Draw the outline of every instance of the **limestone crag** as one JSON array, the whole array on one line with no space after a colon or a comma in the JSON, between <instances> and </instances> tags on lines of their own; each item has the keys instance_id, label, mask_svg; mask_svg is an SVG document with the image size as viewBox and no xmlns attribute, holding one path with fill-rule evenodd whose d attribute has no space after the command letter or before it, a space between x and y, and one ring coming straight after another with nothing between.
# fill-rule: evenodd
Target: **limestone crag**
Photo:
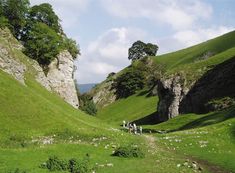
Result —
<instances>
[{"instance_id":1,"label":"limestone crag","mask_svg":"<svg viewBox=\"0 0 235 173\"><path fill-rule=\"evenodd\" d=\"M37 61L33 60L32 61L32 66L33 66L37 73L35 77L35 78L37 81L38 82L43 86L49 91L50 91L52 90L48 79L45 74L43 70L40 66Z\"/></svg>"},{"instance_id":2,"label":"limestone crag","mask_svg":"<svg viewBox=\"0 0 235 173\"><path fill-rule=\"evenodd\" d=\"M182 76L178 75L172 76L167 79L163 79L159 80L158 85L158 93L159 99L157 117L158 115L158 121L165 121L174 117L180 114L191 113L206 113L212 111L210 107L208 107L208 103L214 100L221 99L229 97L231 100L235 98L235 57L234 57L222 63L217 65L213 68L207 72L193 83L191 83L189 88L187 88L184 81ZM227 105L223 106L226 107Z\"/></svg>"},{"instance_id":3,"label":"limestone crag","mask_svg":"<svg viewBox=\"0 0 235 173\"><path fill-rule=\"evenodd\" d=\"M226 97L231 97L235 98L235 57L232 58L216 66L212 69L207 72L199 79L197 81L191 88L187 95L185 96L180 105L180 113L192 113L190 112L199 113L206 113L214 110L210 110L206 105L207 105L209 101Z\"/></svg>"},{"instance_id":4,"label":"limestone crag","mask_svg":"<svg viewBox=\"0 0 235 173\"><path fill-rule=\"evenodd\" d=\"M43 70L38 63L38 62L27 57L22 53L23 46L15 39L7 28L5 29L0 29L0 69L14 77L18 81L25 85L25 71L34 75L37 82L38 82L48 90L56 93L60 96L67 102L73 106L73 107L78 108L79 104L78 100L75 86L73 78L74 68L74 62L73 58L68 51L61 52L49 66L48 76L46 76Z\"/></svg>"},{"instance_id":5,"label":"limestone crag","mask_svg":"<svg viewBox=\"0 0 235 173\"><path fill-rule=\"evenodd\" d=\"M26 66L17 59L12 56L15 56L11 54L8 46L6 45L0 44L0 69L1 69L5 72L11 75L17 80L23 84L25 84L24 79L24 73L26 70Z\"/></svg>"},{"instance_id":6,"label":"limestone crag","mask_svg":"<svg viewBox=\"0 0 235 173\"><path fill-rule=\"evenodd\" d=\"M75 85L73 77L74 69L74 62L73 58L69 52L68 51L64 51L59 54L55 60L53 60L49 66L49 70L47 75L47 79L52 90L62 97L65 101L72 105L73 107L78 108L79 106Z\"/></svg>"},{"instance_id":7,"label":"limestone crag","mask_svg":"<svg viewBox=\"0 0 235 173\"><path fill-rule=\"evenodd\" d=\"M117 98L116 91L112 86L113 82L113 80L109 80L111 81L101 83L98 88L96 92L95 90L93 97L93 100L96 105L98 105L98 107L104 107L116 101Z\"/></svg>"},{"instance_id":8,"label":"limestone crag","mask_svg":"<svg viewBox=\"0 0 235 173\"><path fill-rule=\"evenodd\" d=\"M158 114L158 121L165 121L174 117L178 115L179 113L179 106L181 101L186 94L187 94L188 90L183 84L180 76L175 76L168 79L162 79L158 81L158 94L159 98L158 109L157 116Z\"/></svg>"}]
</instances>

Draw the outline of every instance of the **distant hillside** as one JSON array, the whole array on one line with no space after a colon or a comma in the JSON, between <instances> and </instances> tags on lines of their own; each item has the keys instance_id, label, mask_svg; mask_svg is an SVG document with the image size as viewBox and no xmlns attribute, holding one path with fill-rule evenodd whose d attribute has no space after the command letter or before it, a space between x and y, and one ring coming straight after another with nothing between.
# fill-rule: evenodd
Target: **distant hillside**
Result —
<instances>
[{"instance_id":1,"label":"distant hillside","mask_svg":"<svg viewBox=\"0 0 235 173\"><path fill-rule=\"evenodd\" d=\"M164 108L161 112L163 116L170 114L169 117L172 117L180 113L179 107L174 107L180 104L181 100L184 94L187 94L193 85L201 78L218 65L233 58L235 55L235 31L233 31L218 37L188 48L174 52L163 55L151 57L150 58L158 64L163 65L165 69L164 75L162 76L161 83L163 84L162 93L166 97L159 99L158 105L160 103ZM107 106L105 108L100 110L97 116L110 122L110 119L114 119L120 122L123 118L123 116L129 116L125 119L131 120L131 119L136 121L137 117L132 115L139 115L138 114L147 108L140 106L135 106L135 102L123 104L121 109L113 114L112 109L117 106L119 102L128 102L129 98L118 100L115 101L115 90L111 86L114 81L116 77L125 72L129 67L127 67L113 76L112 78L107 79L103 82L93 89L93 93L95 100L102 101L102 104ZM149 111L150 114L157 111L157 104L153 101L150 107L152 107L152 111ZM131 115L126 113L126 111L130 106L135 108ZM148 101L152 97L142 97L142 102ZM233 69L234 68L230 68L231 72L228 72L232 77ZM217 75L223 75L225 74L220 74L220 70L217 70ZM108 97L113 99L106 100L108 92L109 93ZM229 90L232 97L233 94L231 92L235 92L235 91ZM161 94L161 90L157 95ZM142 114L139 118L143 118ZM112 113L112 118L110 117ZM157 117L157 114L154 115ZM219 96L223 97L222 95Z\"/></svg>"},{"instance_id":2,"label":"distant hillside","mask_svg":"<svg viewBox=\"0 0 235 173\"><path fill-rule=\"evenodd\" d=\"M79 91L82 95L83 94L91 90L97 83L91 83L87 84L77 84L79 89Z\"/></svg>"}]
</instances>

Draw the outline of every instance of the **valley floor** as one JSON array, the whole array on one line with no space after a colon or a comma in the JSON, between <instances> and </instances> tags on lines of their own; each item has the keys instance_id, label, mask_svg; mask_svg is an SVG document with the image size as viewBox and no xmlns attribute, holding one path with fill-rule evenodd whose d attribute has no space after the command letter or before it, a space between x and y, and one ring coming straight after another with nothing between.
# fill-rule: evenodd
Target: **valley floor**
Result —
<instances>
[{"instance_id":1,"label":"valley floor","mask_svg":"<svg viewBox=\"0 0 235 173\"><path fill-rule=\"evenodd\" d=\"M140 172L151 173L171 173L183 172L188 173L192 172L231 173L235 171L235 136L234 132L235 128L235 118L234 120L235 107L225 111L203 115L183 115L164 123L156 125L144 125L146 134L140 135L129 134L121 130L113 128L107 128L108 133L99 132L96 137L90 139L86 138L81 140L77 139L72 140L72 136L67 136L65 140L56 141L52 144L41 144L17 147L9 148L7 147L0 149L0 172L8 172L17 169L24 170L28 173L45 173L50 171L40 168L40 165L46 161L49 156L55 155L63 159L76 158L81 158L88 154L90 158L91 165L95 168L95 172L102 173L136 173ZM112 156L113 151L120 146L127 146L128 144L137 145L145 152L145 158L122 158ZM150 129L152 133L147 133Z\"/></svg>"}]
</instances>

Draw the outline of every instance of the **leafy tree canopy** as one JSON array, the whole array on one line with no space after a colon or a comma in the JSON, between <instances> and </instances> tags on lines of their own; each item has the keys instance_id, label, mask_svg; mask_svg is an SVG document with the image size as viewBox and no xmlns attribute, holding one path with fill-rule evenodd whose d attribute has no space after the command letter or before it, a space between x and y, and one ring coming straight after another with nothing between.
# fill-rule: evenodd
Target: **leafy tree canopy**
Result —
<instances>
[{"instance_id":1,"label":"leafy tree canopy","mask_svg":"<svg viewBox=\"0 0 235 173\"><path fill-rule=\"evenodd\" d=\"M14 36L22 42L25 47L25 54L30 57L37 60L41 66L45 67L58 55L59 51L68 50L74 59L81 53L75 40L67 38L62 29L59 18L53 10L52 6L48 3L44 3L40 5L36 5L30 8L29 0L0 0L0 27L8 26L12 32Z\"/></svg>"},{"instance_id":2,"label":"leafy tree canopy","mask_svg":"<svg viewBox=\"0 0 235 173\"><path fill-rule=\"evenodd\" d=\"M41 64L44 65L48 65L56 56L60 51L62 42L61 41L61 37L52 29L45 24L43 23L37 23L32 26L32 28L28 35L28 39L25 43L25 49L26 47L25 53L31 57L32 58L36 60Z\"/></svg>"},{"instance_id":3,"label":"leafy tree canopy","mask_svg":"<svg viewBox=\"0 0 235 173\"><path fill-rule=\"evenodd\" d=\"M26 22L26 17L28 13L29 9L29 4L30 6L29 0L6 0L4 1L2 0L3 7L4 7L3 11L4 15L8 20L10 25L10 28L13 34L16 38L19 38L23 27L25 26Z\"/></svg>"},{"instance_id":4,"label":"leafy tree canopy","mask_svg":"<svg viewBox=\"0 0 235 173\"><path fill-rule=\"evenodd\" d=\"M77 45L76 41L72 39L65 37L64 36L63 44L64 48L68 50L74 59L78 56L76 55L80 55L80 52L79 45Z\"/></svg>"},{"instance_id":5,"label":"leafy tree canopy","mask_svg":"<svg viewBox=\"0 0 235 173\"><path fill-rule=\"evenodd\" d=\"M63 33L62 27L61 26L59 22L60 22L59 18L55 13L51 5L47 3L43 3L43 4L33 6L30 10L30 17L33 22L41 22L47 25L52 29L56 31L58 33Z\"/></svg>"},{"instance_id":6,"label":"leafy tree canopy","mask_svg":"<svg viewBox=\"0 0 235 173\"><path fill-rule=\"evenodd\" d=\"M155 56L157 52L158 48L158 46L154 44L148 43L147 44L141 41L137 41L134 43L133 44L131 48L129 48L128 55L128 59L133 61L136 60L141 59L147 56Z\"/></svg>"},{"instance_id":7,"label":"leafy tree canopy","mask_svg":"<svg viewBox=\"0 0 235 173\"><path fill-rule=\"evenodd\" d=\"M131 68L131 69L117 77L114 82L113 85L113 86L116 90L116 93L119 98L127 97L133 94L137 91L143 88L144 86L144 76L143 71L137 68Z\"/></svg>"}]
</instances>

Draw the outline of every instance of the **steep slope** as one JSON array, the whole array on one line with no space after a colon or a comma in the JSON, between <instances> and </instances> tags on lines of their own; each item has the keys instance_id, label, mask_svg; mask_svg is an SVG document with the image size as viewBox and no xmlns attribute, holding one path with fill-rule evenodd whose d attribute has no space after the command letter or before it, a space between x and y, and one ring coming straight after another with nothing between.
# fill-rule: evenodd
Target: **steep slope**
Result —
<instances>
[{"instance_id":1,"label":"steep slope","mask_svg":"<svg viewBox=\"0 0 235 173\"><path fill-rule=\"evenodd\" d=\"M235 31L234 31L197 45L175 52L163 55L152 57L153 60L159 64L163 65L165 68L165 73L162 78L157 85L160 85L158 93L161 97L158 103L158 110L161 111L157 113L162 117L160 120L166 120L179 114L179 107L180 103L184 97L188 92L201 77L217 65L222 63L234 57L235 55ZM108 117L110 113L106 113L108 108L99 111L99 117ZM113 93L113 90L110 91L109 88L103 87L103 93ZM136 107L135 112L141 112L142 107ZM104 81L99 87L107 85L111 81L106 82ZM119 115L126 114L124 109L119 111ZM156 110L157 105L152 104L151 106ZM116 76L125 71L125 69L120 72L113 76ZM115 106L115 102L110 104L110 109L114 103Z\"/></svg>"},{"instance_id":2,"label":"steep slope","mask_svg":"<svg viewBox=\"0 0 235 173\"><path fill-rule=\"evenodd\" d=\"M214 55L219 54L232 48L235 46L235 31L233 31L226 34L194 46L181 50L175 52L162 55L155 57L154 56L154 60L165 65L168 70L172 70L175 68L185 64L195 63L195 62L208 59L208 58L212 58Z\"/></svg>"},{"instance_id":3,"label":"steep slope","mask_svg":"<svg viewBox=\"0 0 235 173\"><path fill-rule=\"evenodd\" d=\"M20 44L7 32L0 36L0 132L0 172L15 172L46 173L51 172L41 166L50 156L55 155L62 159L67 159L76 158L81 159L88 155L90 159L90 164L95 170L95 172L116 172L120 172L120 168L124 172L154 172L157 166L153 166L157 158L165 161L159 169L163 172L172 172L175 164L184 159L182 156L163 151L159 151L157 156L147 152L148 145L144 137L130 135L125 133L102 122L95 117L89 116L74 108L63 100L60 96L50 90L51 85L36 62L28 58L22 53ZM145 152L145 158L141 159L132 158L124 159L112 156L113 151L120 146L133 145L136 144ZM185 167L184 171L193 172L191 169ZM170 156L176 159L167 161ZM45 86L43 87L40 82Z\"/></svg>"},{"instance_id":4,"label":"steep slope","mask_svg":"<svg viewBox=\"0 0 235 173\"><path fill-rule=\"evenodd\" d=\"M61 51L59 55L55 59L48 67L47 77L37 62L27 57L22 53L23 47L12 35L6 27L5 29L0 29L0 69L15 77L19 81L25 85L26 73L29 73L34 76L35 79L48 90L55 92L60 96L67 102L76 108L78 108L79 105L75 86L73 77L74 69L74 61L72 57L68 51Z\"/></svg>"},{"instance_id":5,"label":"steep slope","mask_svg":"<svg viewBox=\"0 0 235 173\"><path fill-rule=\"evenodd\" d=\"M52 85L55 85L58 78L52 78L56 73L51 71L49 77L54 80L47 80L38 64L34 61L25 56L22 52L22 47L11 35L7 29L1 30L0 43L0 120L0 129L1 133L0 135L1 145L7 145L12 136L26 138L31 141L32 136L48 135L66 130L75 131L82 136L86 135L91 132L94 136L96 134L91 131L87 131L86 129L97 127L102 123L97 120L86 115L82 112L73 108L68 104L64 102L63 98L60 97L53 93L48 91L49 90L56 91L51 86L50 81L54 81ZM67 69L64 61L63 66L59 66L63 70ZM69 87L64 86L66 91L69 92ZM64 75L63 80L67 79ZM39 84L42 83L46 88ZM70 84L66 80L65 83Z\"/></svg>"},{"instance_id":6,"label":"steep slope","mask_svg":"<svg viewBox=\"0 0 235 173\"><path fill-rule=\"evenodd\" d=\"M137 120L141 118L147 117L147 116L156 118L157 117L153 114L156 113L156 108L153 106L157 104L158 98L153 96L148 96L146 91L143 91L131 96L126 99L122 99L118 100L112 104L104 108L99 111L97 117L105 121L115 125L121 125L123 120L131 122L135 120Z\"/></svg>"}]
</instances>

